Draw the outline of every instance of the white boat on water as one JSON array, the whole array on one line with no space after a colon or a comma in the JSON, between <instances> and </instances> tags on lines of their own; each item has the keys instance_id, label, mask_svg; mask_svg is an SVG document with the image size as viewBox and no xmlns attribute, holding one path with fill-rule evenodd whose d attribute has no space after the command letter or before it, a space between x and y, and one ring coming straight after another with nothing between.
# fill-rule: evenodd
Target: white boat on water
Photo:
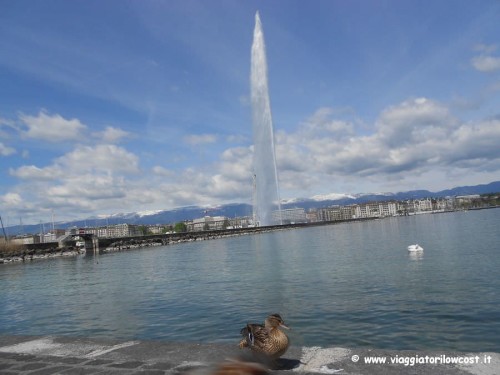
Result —
<instances>
[{"instance_id":1,"label":"white boat on water","mask_svg":"<svg viewBox=\"0 0 500 375\"><path fill-rule=\"evenodd\" d=\"M421 245L416 244L408 246L408 251L411 252L423 251L424 249L420 246Z\"/></svg>"}]
</instances>

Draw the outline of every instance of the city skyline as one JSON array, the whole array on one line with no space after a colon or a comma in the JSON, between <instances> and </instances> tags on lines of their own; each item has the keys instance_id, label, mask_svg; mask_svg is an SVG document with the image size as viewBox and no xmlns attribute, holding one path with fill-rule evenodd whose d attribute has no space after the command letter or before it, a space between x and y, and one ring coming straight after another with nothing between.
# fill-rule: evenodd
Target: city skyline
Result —
<instances>
[{"instance_id":1,"label":"city skyline","mask_svg":"<svg viewBox=\"0 0 500 375\"><path fill-rule=\"evenodd\" d=\"M265 25L269 81L276 140L276 153L282 198L422 189L436 191L457 186L483 184L498 180L500 169L500 24L500 3L492 1L430 2L401 2L261 1L235 2L170 1L163 3L148 1L67 2L57 1L24 4L4 0L0 14L0 77L0 216L22 219L27 222L49 221L53 211L59 221L95 215L236 202L252 202L252 137L249 72L254 14L258 10Z\"/></svg>"}]
</instances>

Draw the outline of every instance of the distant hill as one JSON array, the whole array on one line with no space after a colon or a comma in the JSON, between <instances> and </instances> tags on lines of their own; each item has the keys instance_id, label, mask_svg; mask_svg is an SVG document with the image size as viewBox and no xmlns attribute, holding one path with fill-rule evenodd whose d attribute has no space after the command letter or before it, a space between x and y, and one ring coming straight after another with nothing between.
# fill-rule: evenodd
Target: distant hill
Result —
<instances>
[{"instance_id":1,"label":"distant hill","mask_svg":"<svg viewBox=\"0 0 500 375\"><path fill-rule=\"evenodd\" d=\"M252 206L244 203L233 203L211 207L190 206L169 210L162 210L143 212L120 213L107 216L91 217L84 220L57 223L57 228L61 228L110 225L123 223L148 225L157 224L175 223L180 221L196 219L207 215L213 216L239 217L252 215ZM417 190L394 193L375 193L348 195L344 194L332 194L316 196L311 198L295 198L283 202L282 208L302 208L307 209L323 207L334 205L345 205L377 201L398 200L417 199L429 197L440 197L491 193L500 192L500 180L489 184L470 186L464 186L436 192L431 192L427 190ZM35 233L40 232L40 225L24 225L23 227L17 226L7 228L8 234L13 235L24 233ZM45 227L51 227L46 222Z\"/></svg>"}]
</instances>

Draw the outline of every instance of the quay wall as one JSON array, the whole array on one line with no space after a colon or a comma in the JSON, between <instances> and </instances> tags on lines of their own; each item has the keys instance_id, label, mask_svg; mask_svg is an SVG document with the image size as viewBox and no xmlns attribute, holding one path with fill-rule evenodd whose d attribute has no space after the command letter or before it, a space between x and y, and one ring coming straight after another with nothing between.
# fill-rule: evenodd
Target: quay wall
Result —
<instances>
[{"instance_id":1,"label":"quay wall","mask_svg":"<svg viewBox=\"0 0 500 375\"><path fill-rule=\"evenodd\" d=\"M214 230L191 232L186 232L163 234L150 235L126 237L106 238L99 238L99 248L104 249L115 244L137 243L141 242L148 243L160 242L163 244L169 244L179 242L184 242L200 240L205 240L217 238L253 234L261 233L280 230L284 230L316 226L320 226L338 224L345 222L372 220L372 218L366 219L353 219L341 221L322 222L314 223L301 223L280 225L230 229Z\"/></svg>"},{"instance_id":2,"label":"quay wall","mask_svg":"<svg viewBox=\"0 0 500 375\"><path fill-rule=\"evenodd\" d=\"M124 237L106 238L98 238L99 251L125 250L135 248L173 244L183 242L206 240L227 237L262 233L279 230L285 230L317 226L329 225L355 221L373 220L373 218L363 218L340 221L288 224L282 225L216 230L149 235ZM79 249L76 249L76 240L67 240L61 248L57 242L19 245L16 250L7 252L0 252L0 263L4 263L12 261L27 260L57 256L72 255L76 255L80 253Z\"/></svg>"}]
</instances>

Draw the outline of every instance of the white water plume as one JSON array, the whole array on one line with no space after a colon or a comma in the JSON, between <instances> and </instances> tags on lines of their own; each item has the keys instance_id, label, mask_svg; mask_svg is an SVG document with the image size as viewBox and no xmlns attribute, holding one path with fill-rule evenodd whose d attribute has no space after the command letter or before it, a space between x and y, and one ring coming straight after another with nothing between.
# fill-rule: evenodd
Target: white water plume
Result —
<instances>
[{"instance_id":1,"label":"white water plume","mask_svg":"<svg viewBox=\"0 0 500 375\"><path fill-rule=\"evenodd\" d=\"M274 143L273 127L268 87L266 53L261 21L257 11L255 18L255 25L251 55L251 93L253 126L254 152L253 162L254 170L254 193L253 212L255 220L262 226L281 224L281 211L279 195L278 180Z\"/></svg>"}]
</instances>

